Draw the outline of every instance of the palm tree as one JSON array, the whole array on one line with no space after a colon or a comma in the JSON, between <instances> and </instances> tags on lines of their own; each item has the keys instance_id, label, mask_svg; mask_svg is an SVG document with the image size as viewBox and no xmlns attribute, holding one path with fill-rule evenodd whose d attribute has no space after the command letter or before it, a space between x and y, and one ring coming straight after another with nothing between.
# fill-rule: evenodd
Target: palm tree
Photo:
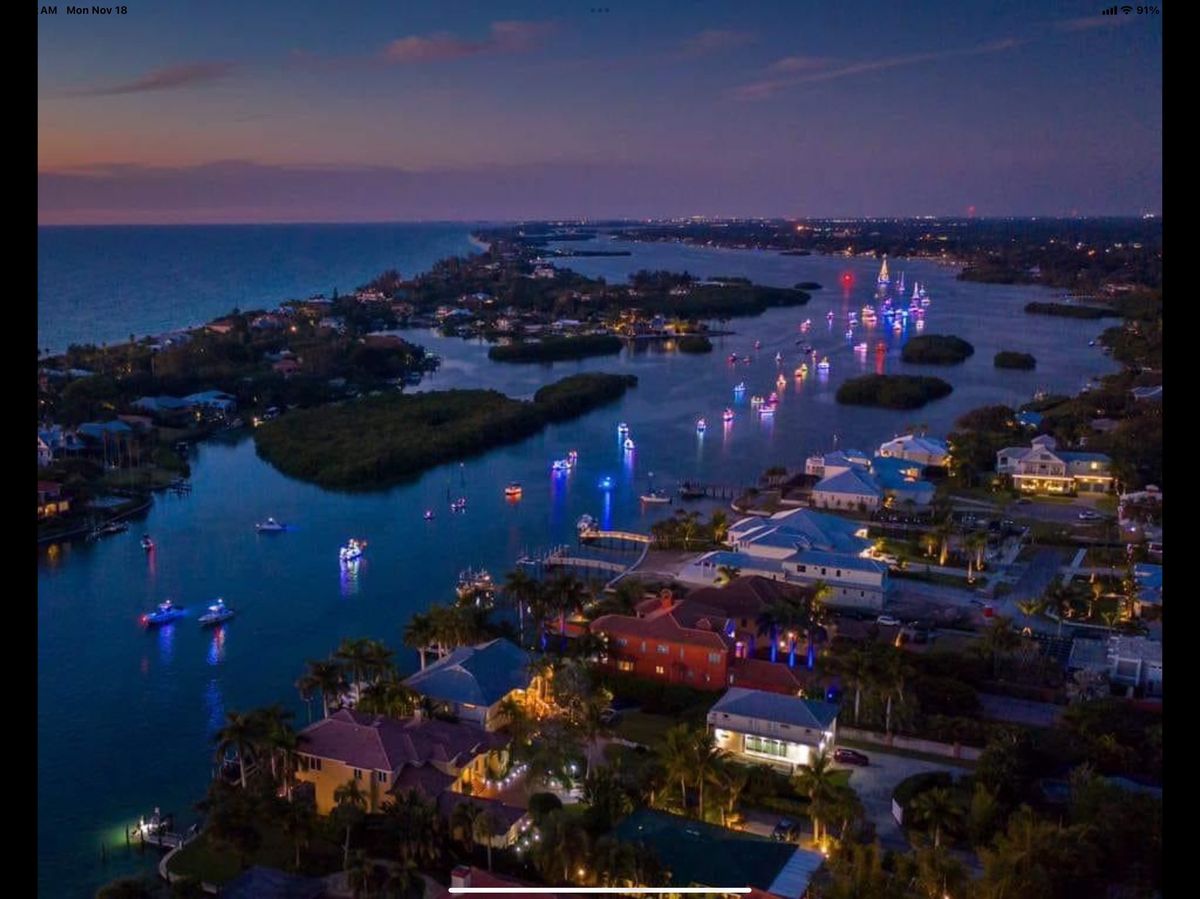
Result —
<instances>
[{"instance_id":1,"label":"palm tree","mask_svg":"<svg viewBox=\"0 0 1200 899\"><path fill-rule=\"evenodd\" d=\"M913 821L933 831L934 848L939 848L942 832L957 826L962 820L964 812L961 806L949 789L944 787L935 787L920 794L913 799L910 808Z\"/></svg>"},{"instance_id":2,"label":"palm tree","mask_svg":"<svg viewBox=\"0 0 1200 899\"><path fill-rule=\"evenodd\" d=\"M669 780L678 780L681 792L681 806L683 813L687 814L687 796L686 785L693 771L694 745L691 729L685 724L678 724L667 730L659 754Z\"/></svg>"},{"instance_id":3,"label":"palm tree","mask_svg":"<svg viewBox=\"0 0 1200 899\"><path fill-rule=\"evenodd\" d=\"M350 687L356 702L359 695L362 684L370 668L372 657L371 641L365 638L345 638L334 653L333 658L342 663L351 675Z\"/></svg>"},{"instance_id":4,"label":"palm tree","mask_svg":"<svg viewBox=\"0 0 1200 899\"><path fill-rule=\"evenodd\" d=\"M886 697L885 723L885 733L891 733L891 718L894 698L898 698L902 701L905 682L911 670L901 652L891 647L889 651L879 657L876 673L876 683Z\"/></svg>"},{"instance_id":5,"label":"palm tree","mask_svg":"<svg viewBox=\"0 0 1200 899\"><path fill-rule=\"evenodd\" d=\"M395 673L395 666L393 660L394 652L381 641L377 640L367 640L366 645L365 660L366 664L365 673L376 681L391 679Z\"/></svg>"},{"instance_id":6,"label":"palm tree","mask_svg":"<svg viewBox=\"0 0 1200 899\"><path fill-rule=\"evenodd\" d=\"M1005 616L997 616L986 629L978 646L983 655L992 662L994 675L996 661L1000 654L1012 651L1020 645L1020 636L1012 629L1011 620Z\"/></svg>"},{"instance_id":7,"label":"palm tree","mask_svg":"<svg viewBox=\"0 0 1200 899\"><path fill-rule=\"evenodd\" d=\"M798 792L808 798L810 803L809 807L814 829L814 841L820 841L820 832L821 818L835 798L835 793L833 777L832 759L826 752L820 752L810 756L809 762L799 767L794 776L795 787Z\"/></svg>"},{"instance_id":8,"label":"palm tree","mask_svg":"<svg viewBox=\"0 0 1200 899\"><path fill-rule=\"evenodd\" d=\"M246 789L246 756L262 738L262 733L259 720L252 714L243 714L231 711L226 715L226 724L215 735L217 746L217 757L219 761L231 749L235 752L238 761L241 788Z\"/></svg>"},{"instance_id":9,"label":"palm tree","mask_svg":"<svg viewBox=\"0 0 1200 899\"><path fill-rule=\"evenodd\" d=\"M307 702L315 693L321 693L323 708L323 716L328 718L331 701L337 701L344 693L347 686L342 666L333 660L313 660L308 662L308 672L298 680L296 685L302 698Z\"/></svg>"},{"instance_id":10,"label":"palm tree","mask_svg":"<svg viewBox=\"0 0 1200 899\"><path fill-rule=\"evenodd\" d=\"M486 848L488 871L492 871L492 851L494 838L503 832L503 824L490 809L484 808L475 817L472 823L472 836L476 844L482 843Z\"/></svg>"},{"instance_id":11,"label":"palm tree","mask_svg":"<svg viewBox=\"0 0 1200 899\"><path fill-rule=\"evenodd\" d=\"M277 756L282 754L285 764L290 751L296 747L297 741L296 735L289 722L294 717L294 713L278 704L255 710L249 714L254 720L254 728L259 735L259 744L269 752L272 782L278 782Z\"/></svg>"},{"instance_id":12,"label":"palm tree","mask_svg":"<svg viewBox=\"0 0 1200 899\"><path fill-rule=\"evenodd\" d=\"M586 590L584 584L576 577L569 573L563 573L552 580L546 587L552 610L558 613L560 635L565 633L565 622L567 614L576 611L581 607L586 596Z\"/></svg>"},{"instance_id":13,"label":"palm tree","mask_svg":"<svg viewBox=\"0 0 1200 899\"><path fill-rule=\"evenodd\" d=\"M589 842L587 833L576 818L559 809L547 815L539 828L542 838L538 846L538 864L544 875L557 874L561 871L561 882L570 883L572 870L588 857Z\"/></svg>"},{"instance_id":14,"label":"palm tree","mask_svg":"<svg viewBox=\"0 0 1200 899\"><path fill-rule=\"evenodd\" d=\"M1020 612L1028 618L1033 618L1039 615L1046 607L1046 600L1039 598L1029 598L1017 601L1017 607Z\"/></svg>"},{"instance_id":15,"label":"palm tree","mask_svg":"<svg viewBox=\"0 0 1200 899\"><path fill-rule=\"evenodd\" d=\"M715 745L715 738L711 732L706 729L694 733L692 750L693 756L693 775L698 786L698 817L704 821L704 785L706 781L712 781L715 777L722 753Z\"/></svg>"},{"instance_id":16,"label":"palm tree","mask_svg":"<svg viewBox=\"0 0 1200 899\"><path fill-rule=\"evenodd\" d=\"M987 532L976 530L971 532L964 538L964 544L967 549L975 554L975 569L980 572L983 569L984 561L984 555L987 545Z\"/></svg>"},{"instance_id":17,"label":"palm tree","mask_svg":"<svg viewBox=\"0 0 1200 899\"><path fill-rule=\"evenodd\" d=\"M725 543L728 533L728 515L722 510L716 510L711 513L710 522L714 542L719 543Z\"/></svg>"},{"instance_id":18,"label":"palm tree","mask_svg":"<svg viewBox=\"0 0 1200 899\"><path fill-rule=\"evenodd\" d=\"M299 872L301 863L301 849L307 846L315 831L316 825L316 819L311 805L306 802L288 802L285 812L280 821L280 825L283 832L293 843L295 854L295 869Z\"/></svg>"},{"instance_id":19,"label":"palm tree","mask_svg":"<svg viewBox=\"0 0 1200 899\"><path fill-rule=\"evenodd\" d=\"M523 568L518 567L507 574L503 586L504 593L518 611L520 642L524 646L524 617L526 609L540 588L539 582L529 576Z\"/></svg>"},{"instance_id":20,"label":"palm tree","mask_svg":"<svg viewBox=\"0 0 1200 899\"><path fill-rule=\"evenodd\" d=\"M418 652L421 671L426 668L426 653L435 642L436 636L431 615L423 613L415 613L410 619L404 630L402 638L404 645Z\"/></svg>"},{"instance_id":21,"label":"palm tree","mask_svg":"<svg viewBox=\"0 0 1200 899\"><path fill-rule=\"evenodd\" d=\"M371 872L371 867L364 850L356 850L353 855L352 863L346 865L346 869L348 884L351 888L354 899L359 899L369 887Z\"/></svg>"},{"instance_id":22,"label":"palm tree","mask_svg":"<svg viewBox=\"0 0 1200 899\"><path fill-rule=\"evenodd\" d=\"M741 570L738 566L722 565L717 568L717 577L715 582L717 586L725 586L741 575Z\"/></svg>"},{"instance_id":23,"label":"palm tree","mask_svg":"<svg viewBox=\"0 0 1200 899\"><path fill-rule=\"evenodd\" d=\"M475 842L475 822L482 810L480 806L470 801L464 801L457 804L454 808L450 818L451 837L457 837L462 843L465 851L470 852Z\"/></svg>"},{"instance_id":24,"label":"palm tree","mask_svg":"<svg viewBox=\"0 0 1200 899\"><path fill-rule=\"evenodd\" d=\"M860 719L860 704L863 691L873 689L876 679L876 670L875 659L872 652L856 647L839 658L838 670L847 687L854 690L854 721L857 726Z\"/></svg>"},{"instance_id":25,"label":"palm tree","mask_svg":"<svg viewBox=\"0 0 1200 899\"><path fill-rule=\"evenodd\" d=\"M358 823L367 807L368 798L358 785L358 780L350 779L344 784L336 788L333 796L335 804L334 815L343 822L346 830L343 859L343 868L349 870L349 859L351 832L354 825Z\"/></svg>"},{"instance_id":26,"label":"palm tree","mask_svg":"<svg viewBox=\"0 0 1200 899\"><path fill-rule=\"evenodd\" d=\"M722 826L728 826L730 820L734 815L741 796L749 782L750 773L748 767L741 765L724 763L718 769L719 784L722 792L722 800L720 808L722 821Z\"/></svg>"}]
</instances>

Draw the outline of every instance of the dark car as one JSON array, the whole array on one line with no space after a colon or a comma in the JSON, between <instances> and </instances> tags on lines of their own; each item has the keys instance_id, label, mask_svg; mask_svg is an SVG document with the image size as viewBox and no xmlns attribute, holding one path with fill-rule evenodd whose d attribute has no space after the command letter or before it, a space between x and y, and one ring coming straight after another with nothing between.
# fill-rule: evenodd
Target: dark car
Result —
<instances>
[{"instance_id":1,"label":"dark car","mask_svg":"<svg viewBox=\"0 0 1200 899\"><path fill-rule=\"evenodd\" d=\"M777 823L771 834L771 839L779 841L797 842L800 837L800 827L797 822L789 818L781 818Z\"/></svg>"},{"instance_id":2,"label":"dark car","mask_svg":"<svg viewBox=\"0 0 1200 899\"><path fill-rule=\"evenodd\" d=\"M843 747L835 750L834 756L834 760L843 764L862 766L869 766L869 758L864 754L855 750Z\"/></svg>"}]
</instances>

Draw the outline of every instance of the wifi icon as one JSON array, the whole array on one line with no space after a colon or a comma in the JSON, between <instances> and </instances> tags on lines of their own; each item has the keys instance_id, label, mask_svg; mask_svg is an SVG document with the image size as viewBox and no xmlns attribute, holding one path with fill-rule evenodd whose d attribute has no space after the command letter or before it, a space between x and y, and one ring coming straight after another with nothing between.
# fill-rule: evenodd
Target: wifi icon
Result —
<instances>
[{"instance_id":1,"label":"wifi icon","mask_svg":"<svg viewBox=\"0 0 1200 899\"><path fill-rule=\"evenodd\" d=\"M1122 12L1127 15L1132 13L1133 8L1131 5L1122 5L1121 8Z\"/></svg>"}]
</instances>

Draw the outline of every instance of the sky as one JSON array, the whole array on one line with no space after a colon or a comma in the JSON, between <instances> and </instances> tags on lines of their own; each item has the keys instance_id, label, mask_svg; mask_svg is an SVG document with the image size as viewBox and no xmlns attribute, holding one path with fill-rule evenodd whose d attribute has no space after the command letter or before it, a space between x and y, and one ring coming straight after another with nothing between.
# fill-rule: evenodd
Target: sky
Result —
<instances>
[{"instance_id":1,"label":"sky","mask_svg":"<svg viewBox=\"0 0 1200 899\"><path fill-rule=\"evenodd\" d=\"M1102 15L1097 2L802 3L747 0L563 0L556 2L271 2L131 2L125 15L39 15L39 222L43 224L369 221L708 216L780 217L962 215L1135 215L1161 212L1162 15Z\"/></svg>"}]
</instances>

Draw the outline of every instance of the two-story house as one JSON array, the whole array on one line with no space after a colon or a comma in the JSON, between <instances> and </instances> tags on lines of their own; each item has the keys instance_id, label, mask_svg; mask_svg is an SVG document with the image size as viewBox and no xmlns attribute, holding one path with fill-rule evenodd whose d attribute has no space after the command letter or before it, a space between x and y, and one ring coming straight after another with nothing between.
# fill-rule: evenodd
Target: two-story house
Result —
<instances>
[{"instance_id":1,"label":"two-story house","mask_svg":"<svg viewBox=\"0 0 1200 899\"><path fill-rule=\"evenodd\" d=\"M1113 483L1110 457L1100 453L1069 452L1058 450L1056 440L1047 434L1034 438L1030 447L1007 447L997 453L997 473L1011 475L1014 486L1023 492L1036 493L1071 494L1082 492L1102 493L1111 491Z\"/></svg>"},{"instance_id":2,"label":"two-story house","mask_svg":"<svg viewBox=\"0 0 1200 899\"><path fill-rule=\"evenodd\" d=\"M838 708L833 704L770 692L732 686L710 709L707 716L707 725L718 748L746 761L769 764L793 772L800 766L808 764L815 755L822 752L832 753L836 743L836 723Z\"/></svg>"},{"instance_id":3,"label":"two-story house","mask_svg":"<svg viewBox=\"0 0 1200 899\"><path fill-rule=\"evenodd\" d=\"M612 670L703 689L720 689L725 686L730 657L735 644L733 623L722 610L687 600L676 600L667 590L652 604L643 603L634 616L613 614L601 616L591 623L590 631L607 639L607 649L601 660L602 665Z\"/></svg>"},{"instance_id":4,"label":"two-story house","mask_svg":"<svg viewBox=\"0 0 1200 899\"><path fill-rule=\"evenodd\" d=\"M464 784L484 783L488 775L486 755L507 745L508 739L472 723L443 721L419 715L410 718L394 719L342 709L305 728L299 735L296 778L303 784L311 784L318 812L326 815L335 807L334 792L353 779L367 798L367 812L377 812L390 796L416 788L430 798L446 790L461 792Z\"/></svg>"}]
</instances>

